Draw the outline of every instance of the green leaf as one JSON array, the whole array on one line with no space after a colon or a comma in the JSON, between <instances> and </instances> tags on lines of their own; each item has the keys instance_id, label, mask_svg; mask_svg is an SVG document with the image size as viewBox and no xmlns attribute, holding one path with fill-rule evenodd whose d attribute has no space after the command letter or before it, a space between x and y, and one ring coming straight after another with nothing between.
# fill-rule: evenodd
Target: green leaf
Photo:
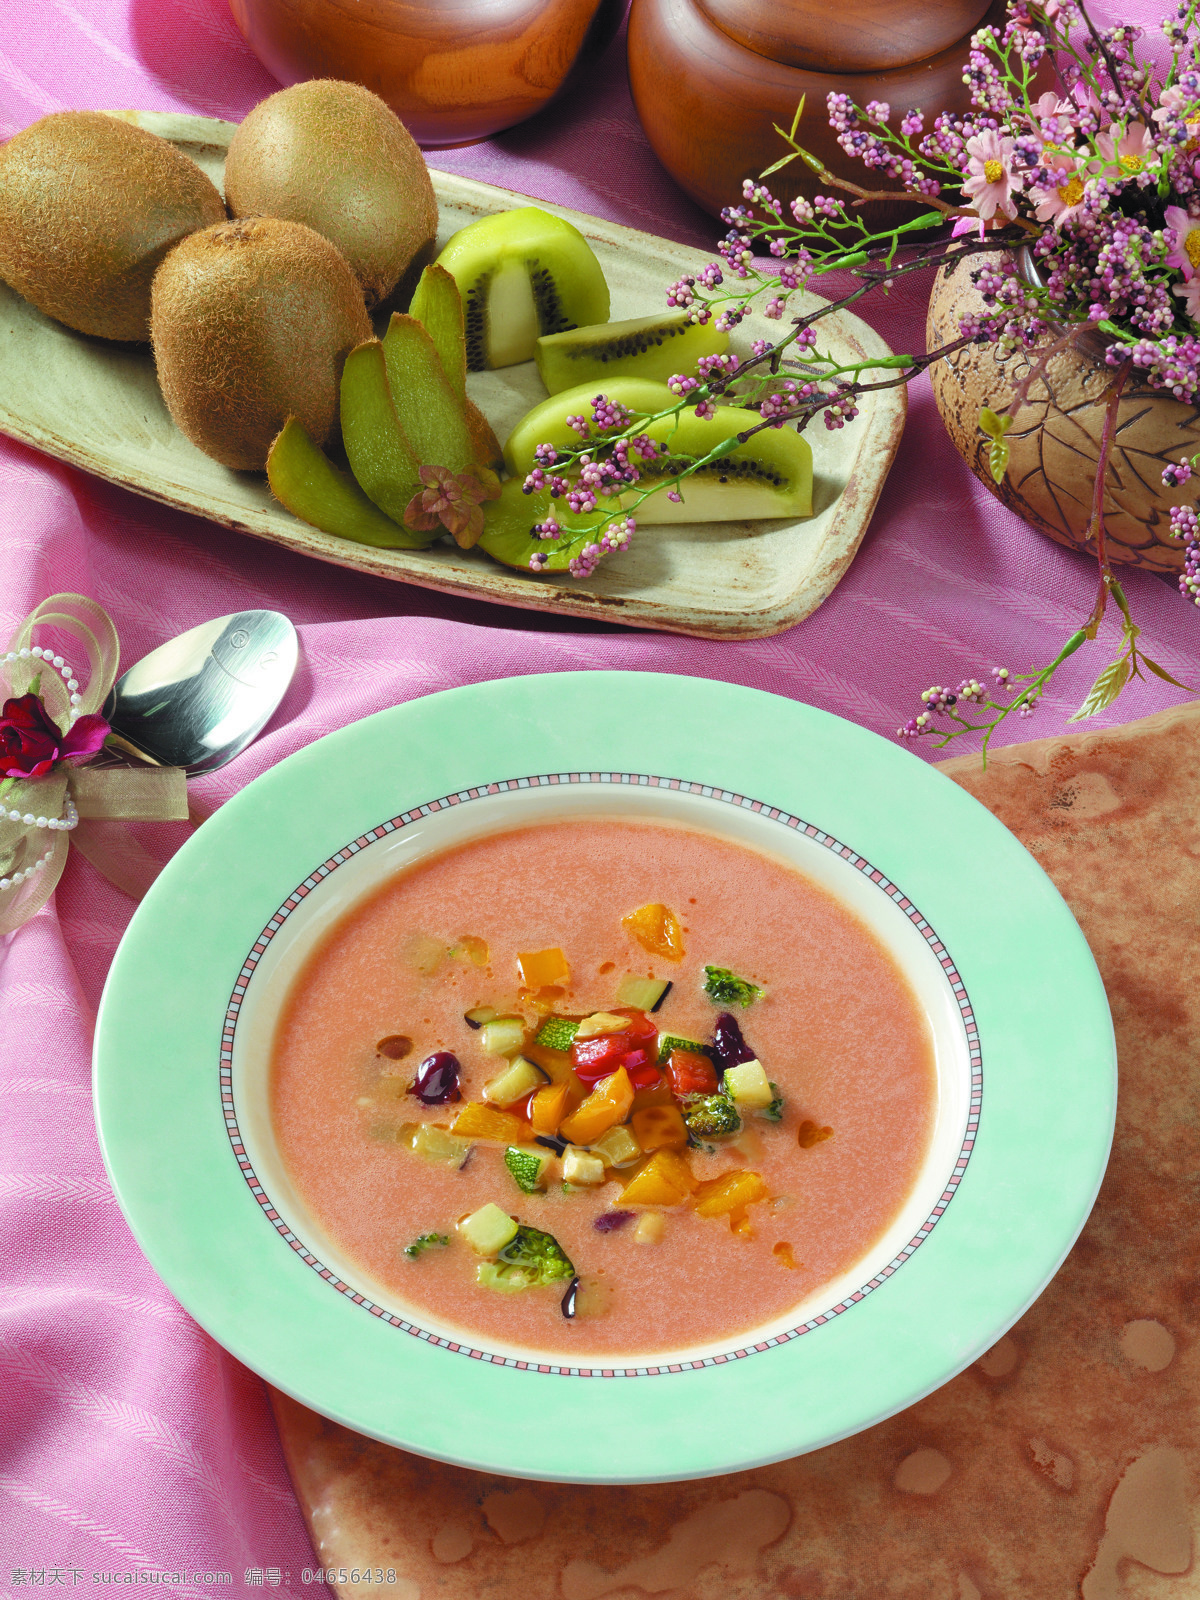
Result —
<instances>
[{"instance_id":1,"label":"green leaf","mask_svg":"<svg viewBox=\"0 0 1200 1600\"><path fill-rule=\"evenodd\" d=\"M760 173L760 179L764 179L785 167L797 158L799 151L793 151L778 160Z\"/></svg>"},{"instance_id":2,"label":"green leaf","mask_svg":"<svg viewBox=\"0 0 1200 1600\"><path fill-rule=\"evenodd\" d=\"M988 450L988 459L989 469L994 481L998 484L1003 482L1010 456L1010 447L1007 439L1000 437L992 440Z\"/></svg>"},{"instance_id":3,"label":"green leaf","mask_svg":"<svg viewBox=\"0 0 1200 1600\"><path fill-rule=\"evenodd\" d=\"M1085 720L1096 715L1114 703L1129 680L1131 669L1129 657L1121 656L1106 667L1099 675L1082 705L1067 719L1071 721Z\"/></svg>"},{"instance_id":4,"label":"green leaf","mask_svg":"<svg viewBox=\"0 0 1200 1600\"><path fill-rule=\"evenodd\" d=\"M1012 426L1013 420L1011 415L997 415L989 406L981 409L978 421L979 428L988 436L996 440L1003 439Z\"/></svg>"},{"instance_id":5,"label":"green leaf","mask_svg":"<svg viewBox=\"0 0 1200 1600\"><path fill-rule=\"evenodd\" d=\"M805 107L806 99L806 93L801 96L796 110L791 128L789 137L794 140L797 128Z\"/></svg>"},{"instance_id":6,"label":"green leaf","mask_svg":"<svg viewBox=\"0 0 1200 1600\"><path fill-rule=\"evenodd\" d=\"M1147 656L1144 652L1139 652L1139 659L1146 666L1159 678L1190 693L1196 693L1190 687L1182 683L1171 675L1167 670Z\"/></svg>"}]
</instances>

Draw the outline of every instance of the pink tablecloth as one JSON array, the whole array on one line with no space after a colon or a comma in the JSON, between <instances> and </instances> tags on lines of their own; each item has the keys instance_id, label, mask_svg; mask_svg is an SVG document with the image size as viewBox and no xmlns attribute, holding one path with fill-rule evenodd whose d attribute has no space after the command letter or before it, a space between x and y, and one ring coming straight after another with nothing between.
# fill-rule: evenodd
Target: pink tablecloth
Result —
<instances>
[{"instance_id":1,"label":"pink tablecloth","mask_svg":"<svg viewBox=\"0 0 1200 1600\"><path fill-rule=\"evenodd\" d=\"M454 600L317 564L136 498L0 439L0 637L47 593L70 589L95 596L116 618L127 662L193 623L249 605L280 608L300 625L303 664L279 714L257 746L197 788L214 805L298 746L376 709L467 681L561 669L623 668L720 677L814 703L888 736L916 709L919 690L1003 663L1016 670L1047 661L1091 607L1094 567L1032 533L976 486L945 438L926 384L916 385L904 444L857 562L833 596L804 625L771 640L718 644L565 621ZM106 969L134 907L74 854L54 903L0 948L0 1595L43 1585L135 1581L187 1569L188 1581L164 1585L190 1596L300 1581L313 1556L277 1447L261 1383L215 1346L176 1305L140 1255L111 1196L98 1152L89 1102L89 1039ZM147 107L238 118L276 86L247 51L222 0L46 0L38 6L6 5L0 27L0 136L62 107ZM678 192L651 155L628 100L622 37L567 105L485 145L433 155L433 164L708 248L718 230ZM1183 681L1200 682L1200 619L1166 580L1132 573L1125 583L1151 653ZM1008 740L1060 729L1101 664L1094 650L1070 661L1034 721L1010 729ZM872 314L896 349L920 346L924 315L916 286ZM1180 697L1154 680L1127 691L1115 720L1143 715ZM1151 25L1163 7L1136 0L1134 14ZM192 1580L205 1571L232 1575L231 1585ZM180 839L164 827L163 855Z\"/></svg>"}]
</instances>

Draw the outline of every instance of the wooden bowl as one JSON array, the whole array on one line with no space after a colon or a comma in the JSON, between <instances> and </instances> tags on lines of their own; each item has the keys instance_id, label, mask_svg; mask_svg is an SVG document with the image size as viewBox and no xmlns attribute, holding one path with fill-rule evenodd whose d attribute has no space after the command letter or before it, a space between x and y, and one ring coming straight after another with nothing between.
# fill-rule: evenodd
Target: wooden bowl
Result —
<instances>
[{"instance_id":1,"label":"wooden bowl","mask_svg":"<svg viewBox=\"0 0 1200 1600\"><path fill-rule=\"evenodd\" d=\"M986 21L1003 26L1005 0L880 0L848 0L833 14L829 0L633 0L628 33L629 76L635 105L654 153L682 188L710 213L740 202L743 178L757 176L787 150L773 126L789 127L802 95L807 103L796 137L835 173L868 187L895 189L842 152L826 119L826 94L844 92L862 106L871 100L887 101L896 112L923 107L929 127L938 111L966 111L970 98L962 77L971 32ZM768 180L773 193L785 200L821 192L821 182L798 160ZM914 215L912 204L872 206L863 213L875 224Z\"/></svg>"},{"instance_id":2,"label":"wooden bowl","mask_svg":"<svg viewBox=\"0 0 1200 1600\"><path fill-rule=\"evenodd\" d=\"M557 94L575 63L604 49L617 32L624 0L229 0L234 19L253 52L284 85L316 77L336 77L361 83L384 99L423 146L442 146L479 140L533 116Z\"/></svg>"},{"instance_id":3,"label":"wooden bowl","mask_svg":"<svg viewBox=\"0 0 1200 1600\"><path fill-rule=\"evenodd\" d=\"M930 367L934 398L951 439L980 482L1010 509L1058 543L1095 554L1094 542L1087 539L1103 421L1105 393L1113 373L1103 360L1104 339L1067 351L1050 362L1045 381L1032 386L1031 403L1019 409L1009 434L1010 461L1003 483L997 486L987 466L988 439L977 426L981 408L1005 409L1015 381L1030 370L1025 354L1002 355L994 345L968 346ZM1200 449L1200 409L1131 382L1122 395L1106 482L1105 511L1107 549L1111 561L1175 573L1184 565L1184 545L1170 534L1169 507L1194 500L1190 486L1168 491L1161 482L1162 467ZM927 316L927 350L957 338L961 316L984 307L970 276L975 262L971 257L937 272Z\"/></svg>"}]
</instances>

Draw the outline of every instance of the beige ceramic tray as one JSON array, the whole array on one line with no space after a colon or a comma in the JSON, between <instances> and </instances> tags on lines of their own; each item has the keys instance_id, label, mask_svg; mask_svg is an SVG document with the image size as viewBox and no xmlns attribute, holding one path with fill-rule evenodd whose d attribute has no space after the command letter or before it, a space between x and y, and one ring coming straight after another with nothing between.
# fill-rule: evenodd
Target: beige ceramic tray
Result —
<instances>
[{"instance_id":1,"label":"beige ceramic tray","mask_svg":"<svg viewBox=\"0 0 1200 1600\"><path fill-rule=\"evenodd\" d=\"M442 591L514 605L714 638L768 636L808 616L835 587L857 551L899 442L905 415L904 387L866 397L860 417L839 432L813 427L815 515L799 521L733 522L644 529L629 550L584 583L523 575L450 545L417 552L373 549L327 535L295 519L272 498L263 475L234 473L203 455L175 429L162 401L149 352L83 337L43 316L0 283L0 431L140 494L325 561ZM667 241L548 204L544 208L570 219L592 243L611 287L613 319L664 311L667 285L710 258ZM219 185L234 124L191 116L128 111L120 115L179 144ZM472 374L468 386L501 438L546 393L532 363L498 372ZM435 171L433 177L440 208L439 244L468 222L527 200L495 187ZM840 312L822 322L822 347L848 359L890 354L882 338L857 318ZM753 316L742 325L732 347L746 353L753 338L777 335L780 326Z\"/></svg>"}]
</instances>

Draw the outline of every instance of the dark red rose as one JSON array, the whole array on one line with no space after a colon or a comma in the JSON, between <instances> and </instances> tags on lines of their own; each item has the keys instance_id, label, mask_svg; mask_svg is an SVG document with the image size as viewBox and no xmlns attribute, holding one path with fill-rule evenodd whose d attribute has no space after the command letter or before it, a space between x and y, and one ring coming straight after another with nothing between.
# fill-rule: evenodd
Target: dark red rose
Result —
<instances>
[{"instance_id":1,"label":"dark red rose","mask_svg":"<svg viewBox=\"0 0 1200 1600\"><path fill-rule=\"evenodd\" d=\"M80 717L65 736L49 715L38 695L28 694L6 701L0 714L0 777L31 778L46 774L60 759L76 765L99 752L110 727L102 716L93 714Z\"/></svg>"}]
</instances>

